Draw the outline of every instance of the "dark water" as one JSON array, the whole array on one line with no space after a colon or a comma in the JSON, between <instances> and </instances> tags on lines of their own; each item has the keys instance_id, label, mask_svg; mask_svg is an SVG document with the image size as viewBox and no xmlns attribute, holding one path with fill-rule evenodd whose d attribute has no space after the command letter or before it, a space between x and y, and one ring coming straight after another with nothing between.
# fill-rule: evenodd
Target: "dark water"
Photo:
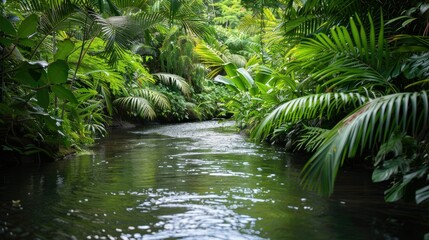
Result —
<instances>
[{"instance_id":1,"label":"dark water","mask_svg":"<svg viewBox=\"0 0 429 240\"><path fill-rule=\"evenodd\" d=\"M300 189L298 175L304 159L300 156L287 154L276 149L247 142L244 137L235 133L232 123L203 122L114 131L111 136L101 142L91 152L46 166L3 171L0 181L0 239L423 239L424 233L429 231L428 211L405 205L384 204L381 186L371 185L369 175L356 171L342 174L339 179L335 195L328 199Z\"/></svg>"}]
</instances>

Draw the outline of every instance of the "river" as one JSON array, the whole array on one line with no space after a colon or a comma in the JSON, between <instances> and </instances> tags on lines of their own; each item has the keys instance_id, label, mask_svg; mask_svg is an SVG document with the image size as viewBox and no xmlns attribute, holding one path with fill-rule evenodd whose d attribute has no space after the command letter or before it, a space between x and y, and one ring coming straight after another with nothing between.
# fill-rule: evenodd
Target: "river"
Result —
<instances>
[{"instance_id":1,"label":"river","mask_svg":"<svg viewBox=\"0 0 429 240\"><path fill-rule=\"evenodd\" d=\"M305 156L286 153L273 147L247 141L245 137L236 133L232 122L206 122L165 125L158 125L140 128L114 130L107 138L101 140L89 151L62 161L31 168L23 167L1 171L0 194L0 239L423 239L425 232L429 232L428 211L405 204L386 204L383 200L383 190L385 186L372 184L368 172L356 171L343 171L340 175L334 196L327 198L302 189L299 184L299 173L305 161Z\"/></svg>"}]
</instances>

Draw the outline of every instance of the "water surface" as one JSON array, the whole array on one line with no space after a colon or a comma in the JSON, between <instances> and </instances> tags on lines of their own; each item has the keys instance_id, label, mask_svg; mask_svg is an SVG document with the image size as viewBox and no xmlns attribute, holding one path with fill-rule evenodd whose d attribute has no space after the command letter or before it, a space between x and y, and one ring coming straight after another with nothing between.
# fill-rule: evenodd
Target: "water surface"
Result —
<instances>
[{"instance_id":1,"label":"water surface","mask_svg":"<svg viewBox=\"0 0 429 240\"><path fill-rule=\"evenodd\" d=\"M346 172L340 176L334 197L326 198L301 189L299 185L299 172L305 160L302 156L289 154L275 148L249 142L236 132L231 122L203 122L171 125L165 125L114 131L94 147L91 152L62 161L44 166L3 171L0 186L0 239L7 239L423 239L424 232L429 232L428 214L424 209L402 204L384 204L382 194L383 186L373 185L367 173L358 171Z\"/></svg>"}]
</instances>

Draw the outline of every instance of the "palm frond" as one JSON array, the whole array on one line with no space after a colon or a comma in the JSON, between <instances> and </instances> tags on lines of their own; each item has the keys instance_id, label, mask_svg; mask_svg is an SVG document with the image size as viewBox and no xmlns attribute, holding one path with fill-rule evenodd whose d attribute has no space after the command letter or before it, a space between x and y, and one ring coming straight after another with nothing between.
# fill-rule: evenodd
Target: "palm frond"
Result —
<instances>
[{"instance_id":1,"label":"palm frond","mask_svg":"<svg viewBox=\"0 0 429 240\"><path fill-rule=\"evenodd\" d=\"M174 74L164 73L155 73L157 74L152 74L156 77L162 82L167 85L176 86L185 96L189 96L191 93L191 88L190 86L183 77Z\"/></svg>"},{"instance_id":2,"label":"palm frond","mask_svg":"<svg viewBox=\"0 0 429 240\"><path fill-rule=\"evenodd\" d=\"M405 132L419 140L428 132L429 118L429 103L428 92L424 91L420 92L400 93L383 96L372 100L366 103L340 122L331 130L328 133L325 140L308 162L304 168L302 174L302 183L304 187L317 191L323 194L330 194L333 192L335 179L339 168L347 158L353 158L358 154L362 154L367 147L386 142L394 132Z\"/></svg>"},{"instance_id":3,"label":"palm frond","mask_svg":"<svg viewBox=\"0 0 429 240\"><path fill-rule=\"evenodd\" d=\"M429 52L425 52L421 54L416 54L412 56L406 61L404 65L401 66L403 74L409 79L415 79L413 78L421 79L425 79L429 78Z\"/></svg>"},{"instance_id":4,"label":"palm frond","mask_svg":"<svg viewBox=\"0 0 429 240\"><path fill-rule=\"evenodd\" d=\"M239 25L238 26L238 30L239 30L248 34L249 35L261 34L260 24L257 23L259 22L255 20L255 17L249 14L247 15L245 15L241 20Z\"/></svg>"},{"instance_id":5,"label":"palm frond","mask_svg":"<svg viewBox=\"0 0 429 240\"><path fill-rule=\"evenodd\" d=\"M106 18L104 18L100 15L96 13L91 13L92 16L101 29L102 37L106 42L104 54L105 54L108 60L109 64L113 65L120 59L121 59L124 53L135 33L133 30L133 24L129 17L125 16L117 16Z\"/></svg>"},{"instance_id":6,"label":"palm frond","mask_svg":"<svg viewBox=\"0 0 429 240\"><path fill-rule=\"evenodd\" d=\"M168 109L172 106L171 105L169 99L163 94L157 91L151 89L145 88L136 88L130 90L130 95L135 96L142 97L148 100L153 106L158 107L163 110Z\"/></svg>"},{"instance_id":7,"label":"palm frond","mask_svg":"<svg viewBox=\"0 0 429 240\"><path fill-rule=\"evenodd\" d=\"M227 62L222 58L222 54L218 51L217 51L206 44L200 42L195 46L194 50L195 52L198 56L203 64L207 67L211 69L211 71L208 75L209 78L212 78L219 74L223 69L223 64L224 66Z\"/></svg>"},{"instance_id":8,"label":"palm frond","mask_svg":"<svg viewBox=\"0 0 429 240\"><path fill-rule=\"evenodd\" d=\"M296 69L297 66L304 69L310 69L313 78L323 82L323 86L341 88L345 90L366 87L371 89L380 88L380 87L392 92L396 91L394 85L390 83L389 73L399 59L392 59L389 54L386 40L384 37L384 31L382 19L380 24L381 26L377 35L376 28L372 21L370 14L368 17L370 24L368 32L362 24L357 25L352 17L350 20L350 32L346 27L342 26L333 27L329 35L322 33L315 35L315 38L305 40L292 52L296 62L292 64L291 69ZM360 17L356 17L357 21L361 23Z\"/></svg>"},{"instance_id":9,"label":"palm frond","mask_svg":"<svg viewBox=\"0 0 429 240\"><path fill-rule=\"evenodd\" d=\"M145 31L143 30L149 29L155 27L161 23L165 20L165 17L160 13L153 13L141 12L131 16L132 18L138 26L140 28L139 31L140 32Z\"/></svg>"},{"instance_id":10,"label":"palm frond","mask_svg":"<svg viewBox=\"0 0 429 240\"><path fill-rule=\"evenodd\" d=\"M179 26L188 34L192 35L197 36L205 40L211 39L214 34L212 26L206 24L206 19L203 18L203 13L201 10L205 8L203 1L195 1L193 0L189 1L174 0L170 1L158 1L154 3L152 7L153 11L163 14L164 18L169 20L169 29L174 25Z\"/></svg>"},{"instance_id":11,"label":"palm frond","mask_svg":"<svg viewBox=\"0 0 429 240\"><path fill-rule=\"evenodd\" d=\"M125 110L129 115L133 115L138 116L145 119L149 119L151 120L155 118L156 114L152 106L149 101L145 98L143 97L133 96L129 96L127 97L123 97L115 99L113 103L115 104L121 109Z\"/></svg>"},{"instance_id":12,"label":"palm frond","mask_svg":"<svg viewBox=\"0 0 429 240\"><path fill-rule=\"evenodd\" d=\"M246 64L246 58L241 55L235 54L231 54L229 58L230 62L234 64L235 66L240 67L244 67Z\"/></svg>"},{"instance_id":13,"label":"palm frond","mask_svg":"<svg viewBox=\"0 0 429 240\"><path fill-rule=\"evenodd\" d=\"M274 129L286 122L295 122L304 119L312 119L325 117L329 119L336 114L341 113L348 106L352 106L357 107L367 101L366 97L357 93L324 93L322 94L315 94L293 99L282 104L276 108L267 116L264 119L252 132L252 137L259 141L265 139L272 133Z\"/></svg>"},{"instance_id":14,"label":"palm frond","mask_svg":"<svg viewBox=\"0 0 429 240\"><path fill-rule=\"evenodd\" d=\"M20 5L23 10L30 12L35 12L33 11L39 12L43 11L47 9L53 5L51 4L55 4L55 2L51 2L51 3L45 0L22 0L21 2L20 0Z\"/></svg>"},{"instance_id":15,"label":"palm frond","mask_svg":"<svg viewBox=\"0 0 429 240\"><path fill-rule=\"evenodd\" d=\"M207 25L206 21L202 19L197 19L193 18L189 19L184 18L181 20L181 24L186 33L190 33L202 39L209 41L215 34L214 29L209 25Z\"/></svg>"},{"instance_id":16,"label":"palm frond","mask_svg":"<svg viewBox=\"0 0 429 240\"><path fill-rule=\"evenodd\" d=\"M313 152L314 151L320 146L322 142L324 142L326 134L329 130L330 129L326 129L318 127L304 126L304 129L300 132L303 132L300 134L297 146L298 149L304 149L309 152Z\"/></svg>"},{"instance_id":17,"label":"palm frond","mask_svg":"<svg viewBox=\"0 0 429 240\"><path fill-rule=\"evenodd\" d=\"M402 52L413 52L411 53L417 52L421 52L428 51L429 49L429 37L425 36L411 35L404 34L401 34L393 36L392 40L399 46L397 50L395 51Z\"/></svg>"},{"instance_id":18,"label":"palm frond","mask_svg":"<svg viewBox=\"0 0 429 240\"><path fill-rule=\"evenodd\" d=\"M125 9L129 8L138 9L138 10L143 9L146 7L147 7L147 0L114 0L115 6L120 9Z\"/></svg>"},{"instance_id":19,"label":"palm frond","mask_svg":"<svg viewBox=\"0 0 429 240\"><path fill-rule=\"evenodd\" d=\"M74 14L78 12L78 6L74 5L70 1L66 0L58 4L54 4L45 9L40 19L40 24L39 24L41 32L47 35L52 34L52 31L56 31L67 27L71 27L73 24L70 17Z\"/></svg>"}]
</instances>

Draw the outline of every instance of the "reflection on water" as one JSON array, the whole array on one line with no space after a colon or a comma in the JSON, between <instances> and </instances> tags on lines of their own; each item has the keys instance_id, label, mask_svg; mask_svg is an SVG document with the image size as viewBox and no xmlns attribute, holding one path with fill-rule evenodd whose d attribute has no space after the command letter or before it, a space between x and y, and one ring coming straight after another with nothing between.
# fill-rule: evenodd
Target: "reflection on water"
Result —
<instances>
[{"instance_id":1,"label":"reflection on water","mask_svg":"<svg viewBox=\"0 0 429 240\"><path fill-rule=\"evenodd\" d=\"M231 123L203 122L151 127L143 129L117 130L97 145L90 153L39 168L19 169L3 172L0 184L0 238L9 239L423 239L424 232L429 232L427 212L407 205L387 204L383 202L382 187L372 184L367 173L356 172L344 173L340 176L335 195L328 199L303 190L299 186L298 174L305 159L296 155L289 155L276 149L247 142L243 136L235 133Z\"/></svg>"}]
</instances>

